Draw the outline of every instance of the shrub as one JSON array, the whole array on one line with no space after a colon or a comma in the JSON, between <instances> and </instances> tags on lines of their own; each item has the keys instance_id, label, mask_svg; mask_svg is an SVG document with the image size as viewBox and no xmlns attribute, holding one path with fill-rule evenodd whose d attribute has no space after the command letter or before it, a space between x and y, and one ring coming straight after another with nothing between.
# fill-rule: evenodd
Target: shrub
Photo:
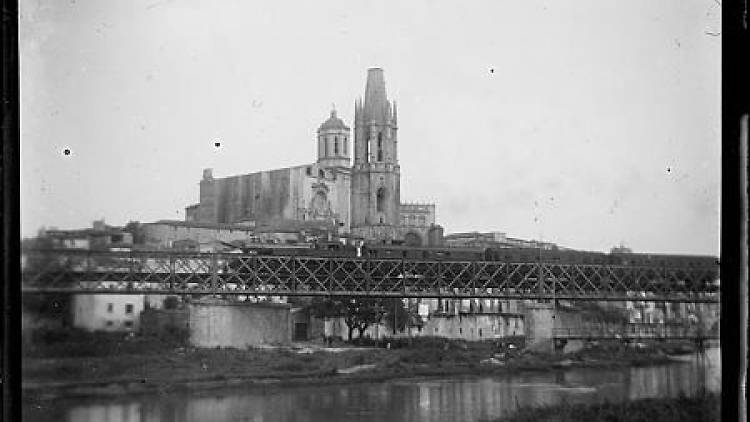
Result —
<instances>
[{"instance_id":1,"label":"shrub","mask_svg":"<svg viewBox=\"0 0 750 422\"><path fill-rule=\"evenodd\" d=\"M179 300L177 296L167 296L164 300L163 305L164 309L172 310L173 309L177 309L179 304Z\"/></svg>"},{"instance_id":2,"label":"shrub","mask_svg":"<svg viewBox=\"0 0 750 422\"><path fill-rule=\"evenodd\" d=\"M354 360L354 364L357 365L362 365L366 363L366 359L364 355L362 354L357 354Z\"/></svg>"},{"instance_id":3,"label":"shrub","mask_svg":"<svg viewBox=\"0 0 750 422\"><path fill-rule=\"evenodd\" d=\"M164 329L159 335L159 339L163 342L170 344L179 345L185 345L189 342L190 333L189 329L183 327L179 327L172 325L167 325Z\"/></svg>"}]
</instances>

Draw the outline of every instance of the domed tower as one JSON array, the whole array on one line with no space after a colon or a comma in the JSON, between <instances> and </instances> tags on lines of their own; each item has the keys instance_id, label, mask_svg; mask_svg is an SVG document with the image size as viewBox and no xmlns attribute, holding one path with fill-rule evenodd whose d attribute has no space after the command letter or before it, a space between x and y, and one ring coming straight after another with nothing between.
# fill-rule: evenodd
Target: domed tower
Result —
<instances>
[{"instance_id":1,"label":"domed tower","mask_svg":"<svg viewBox=\"0 0 750 422\"><path fill-rule=\"evenodd\" d=\"M349 149L349 145L350 128L346 126L342 120L337 117L336 110L332 109L330 116L318 129L318 158L317 163L322 167L350 167Z\"/></svg>"},{"instance_id":2,"label":"domed tower","mask_svg":"<svg viewBox=\"0 0 750 422\"><path fill-rule=\"evenodd\" d=\"M396 235L395 227L400 224L400 170L397 153L397 123L396 106L387 99L383 70L379 68L370 68L368 72L364 102L358 100L355 105L355 149L351 180L351 225L353 232L357 228L362 228L359 232L369 237L374 236L379 240L392 240Z\"/></svg>"}]
</instances>

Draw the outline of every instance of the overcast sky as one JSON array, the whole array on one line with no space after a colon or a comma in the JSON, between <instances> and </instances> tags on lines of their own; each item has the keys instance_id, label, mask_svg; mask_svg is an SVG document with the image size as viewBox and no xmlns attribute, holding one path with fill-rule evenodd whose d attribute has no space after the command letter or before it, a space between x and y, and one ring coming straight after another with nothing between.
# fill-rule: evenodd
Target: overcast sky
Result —
<instances>
[{"instance_id":1,"label":"overcast sky","mask_svg":"<svg viewBox=\"0 0 750 422\"><path fill-rule=\"evenodd\" d=\"M21 159L22 235L33 235L39 227L80 228L103 216L109 224L184 218L184 206L197 202L202 168L213 168L215 178L313 162L316 158L315 132L335 104L340 116L352 127L354 99L363 95L367 67L383 67L389 98L398 101L402 201L436 202L438 221L447 231L500 231L516 237L542 239L573 247L603 251L622 241L636 251L719 254L720 108L720 6L715 0L427 1L342 1L289 2L161 0L26 0L21 2L22 152Z\"/></svg>"}]
</instances>

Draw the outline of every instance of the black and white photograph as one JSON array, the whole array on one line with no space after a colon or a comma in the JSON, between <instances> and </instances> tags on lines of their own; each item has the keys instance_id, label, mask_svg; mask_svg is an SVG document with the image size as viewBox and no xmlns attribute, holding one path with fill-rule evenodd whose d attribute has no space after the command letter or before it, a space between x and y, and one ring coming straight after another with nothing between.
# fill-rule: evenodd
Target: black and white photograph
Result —
<instances>
[{"instance_id":1,"label":"black and white photograph","mask_svg":"<svg viewBox=\"0 0 750 422\"><path fill-rule=\"evenodd\" d=\"M722 3L718 0L411 1L131 0L24 0L19 3L18 38L20 109L20 405L23 421L108 422L371 422L720 421L722 413L721 281L722 243Z\"/></svg>"}]
</instances>

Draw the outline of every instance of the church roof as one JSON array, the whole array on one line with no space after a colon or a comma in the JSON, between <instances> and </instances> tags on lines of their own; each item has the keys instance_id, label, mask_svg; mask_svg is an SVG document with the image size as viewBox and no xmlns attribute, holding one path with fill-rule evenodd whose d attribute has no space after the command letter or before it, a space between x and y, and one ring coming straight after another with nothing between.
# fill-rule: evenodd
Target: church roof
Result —
<instances>
[{"instance_id":1,"label":"church roof","mask_svg":"<svg viewBox=\"0 0 750 422\"><path fill-rule=\"evenodd\" d=\"M349 130L349 128L344 124L343 120L337 117L335 108L331 113L330 117L320 126L319 131L335 129L340 129Z\"/></svg>"}]
</instances>

